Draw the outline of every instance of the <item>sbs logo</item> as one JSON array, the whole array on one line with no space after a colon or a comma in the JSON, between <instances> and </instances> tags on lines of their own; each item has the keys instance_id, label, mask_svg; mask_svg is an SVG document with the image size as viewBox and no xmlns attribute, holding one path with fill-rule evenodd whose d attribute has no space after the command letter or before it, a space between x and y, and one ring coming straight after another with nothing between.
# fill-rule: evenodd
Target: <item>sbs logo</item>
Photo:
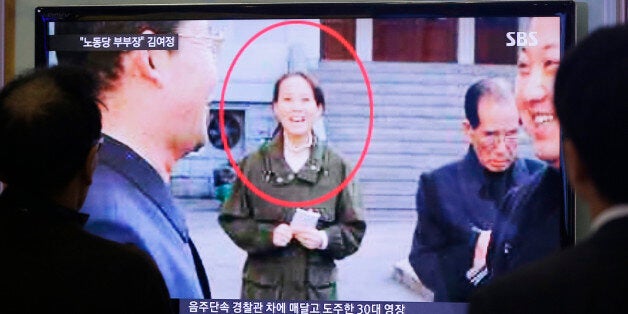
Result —
<instances>
[{"instance_id":1,"label":"sbs logo","mask_svg":"<svg viewBox=\"0 0 628 314\"><path fill-rule=\"evenodd\" d=\"M506 46L510 47L514 46L521 47L536 46L538 45L538 41L536 36L538 32L507 32L506 35L507 43L506 41Z\"/></svg>"}]
</instances>

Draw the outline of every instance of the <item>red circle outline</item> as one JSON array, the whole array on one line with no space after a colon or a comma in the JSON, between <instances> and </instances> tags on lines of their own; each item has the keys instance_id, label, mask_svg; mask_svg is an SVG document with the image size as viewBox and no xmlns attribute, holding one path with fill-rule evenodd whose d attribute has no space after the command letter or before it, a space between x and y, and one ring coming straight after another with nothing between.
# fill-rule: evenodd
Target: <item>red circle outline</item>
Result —
<instances>
[{"instance_id":1,"label":"red circle outline","mask_svg":"<svg viewBox=\"0 0 628 314\"><path fill-rule=\"evenodd\" d=\"M273 24L263 29L250 38L237 53L230 66L226 74L221 93L221 98L219 106L219 126L224 149L231 165L235 171L239 179L255 194L265 200L273 204L286 207L301 207L305 208L310 207L325 201L335 196L347 186L353 179L361 166L370 146L374 121L374 106L373 95L370 81L364 65L353 48L342 35L327 26L314 22L298 20L300 21L284 21ZM279 199L269 195L259 189L252 183L244 175L234 159L231 150L228 146L224 123L224 112L226 88L235 65L248 46L262 35L271 30L291 24L313 26L318 28L337 39L350 53L358 65L366 84L369 101L370 112L369 123L366 140L360 157L353 170L341 184L327 193L317 198L309 200L296 202Z\"/></svg>"}]
</instances>

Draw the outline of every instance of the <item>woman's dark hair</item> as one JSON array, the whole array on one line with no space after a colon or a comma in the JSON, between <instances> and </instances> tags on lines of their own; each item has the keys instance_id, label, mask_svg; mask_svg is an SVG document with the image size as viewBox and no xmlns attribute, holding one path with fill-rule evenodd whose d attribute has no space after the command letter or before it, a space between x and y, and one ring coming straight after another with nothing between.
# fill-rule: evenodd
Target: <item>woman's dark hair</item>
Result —
<instances>
[{"instance_id":1,"label":"woman's dark hair","mask_svg":"<svg viewBox=\"0 0 628 314\"><path fill-rule=\"evenodd\" d=\"M283 75L275 82L273 92L273 96L272 101L273 105L278 101L279 95L279 89L282 82L288 78L298 76L304 78L309 85L312 89L313 94L317 105L322 107L323 111L325 110L325 103L324 94L321 87L318 84L316 80L311 76L302 72L290 72ZM279 122L272 135L273 137L279 133L283 129Z\"/></svg>"},{"instance_id":2,"label":"woman's dark hair","mask_svg":"<svg viewBox=\"0 0 628 314\"><path fill-rule=\"evenodd\" d=\"M313 77L302 72L290 72L292 73L287 73L283 75L275 82L274 86L272 102L275 103L278 101L279 91L280 86L283 81L291 77L299 76L305 79L308 83L312 89L315 100L318 106L322 106L323 110L325 109L325 102L324 95L322 90L316 81Z\"/></svg>"}]
</instances>

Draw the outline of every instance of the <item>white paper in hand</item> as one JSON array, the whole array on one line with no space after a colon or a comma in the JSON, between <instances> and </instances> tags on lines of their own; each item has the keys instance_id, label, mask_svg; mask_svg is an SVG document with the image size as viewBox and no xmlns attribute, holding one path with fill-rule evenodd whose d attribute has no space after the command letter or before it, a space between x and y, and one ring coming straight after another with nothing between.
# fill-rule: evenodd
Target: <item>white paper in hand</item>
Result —
<instances>
[{"instance_id":1,"label":"white paper in hand","mask_svg":"<svg viewBox=\"0 0 628 314\"><path fill-rule=\"evenodd\" d=\"M299 227L312 228L316 228L317 223L321 213L310 211L304 210L300 208L297 208L293 217L290 224L291 227Z\"/></svg>"}]
</instances>

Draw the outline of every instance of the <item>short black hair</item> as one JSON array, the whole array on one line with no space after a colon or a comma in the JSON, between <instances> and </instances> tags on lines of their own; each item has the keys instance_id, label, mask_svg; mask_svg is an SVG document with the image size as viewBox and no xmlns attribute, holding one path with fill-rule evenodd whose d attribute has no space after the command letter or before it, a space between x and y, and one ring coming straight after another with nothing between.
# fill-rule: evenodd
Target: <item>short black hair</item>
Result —
<instances>
[{"instance_id":1,"label":"short black hair","mask_svg":"<svg viewBox=\"0 0 628 314\"><path fill-rule=\"evenodd\" d=\"M11 186L25 187L36 190L64 188L85 164L90 150L101 136L101 114L99 110L97 97L98 83L94 76L85 70L72 67L52 67L52 68L29 71L7 84L0 92L0 180Z\"/></svg>"},{"instance_id":2,"label":"short black hair","mask_svg":"<svg viewBox=\"0 0 628 314\"><path fill-rule=\"evenodd\" d=\"M175 33L177 29L182 21L173 20L171 21L97 21L61 22L55 23L55 34L60 35L112 34L140 34L146 30L150 30L157 34L164 34ZM121 68L120 61L120 56L127 51L56 51L57 59L60 65L72 65L84 67L97 74L102 82L101 88L106 88L111 87L111 82L115 81L119 76Z\"/></svg>"},{"instance_id":3,"label":"short black hair","mask_svg":"<svg viewBox=\"0 0 628 314\"><path fill-rule=\"evenodd\" d=\"M467 89L465 96L465 101L464 106L466 119L468 120L472 128L477 128L480 124L478 109L479 103L482 97L489 95L499 100L504 100L513 99L513 105L514 101L511 88L506 80L499 78L487 78L476 82Z\"/></svg>"},{"instance_id":4,"label":"short black hair","mask_svg":"<svg viewBox=\"0 0 628 314\"><path fill-rule=\"evenodd\" d=\"M628 176L628 161L624 153L628 140L628 26L624 25L610 28L604 28L594 32L565 56L559 67L555 83L554 101L564 138L572 141L578 154L600 194L613 203L628 203L628 193L623 182Z\"/></svg>"}]
</instances>

